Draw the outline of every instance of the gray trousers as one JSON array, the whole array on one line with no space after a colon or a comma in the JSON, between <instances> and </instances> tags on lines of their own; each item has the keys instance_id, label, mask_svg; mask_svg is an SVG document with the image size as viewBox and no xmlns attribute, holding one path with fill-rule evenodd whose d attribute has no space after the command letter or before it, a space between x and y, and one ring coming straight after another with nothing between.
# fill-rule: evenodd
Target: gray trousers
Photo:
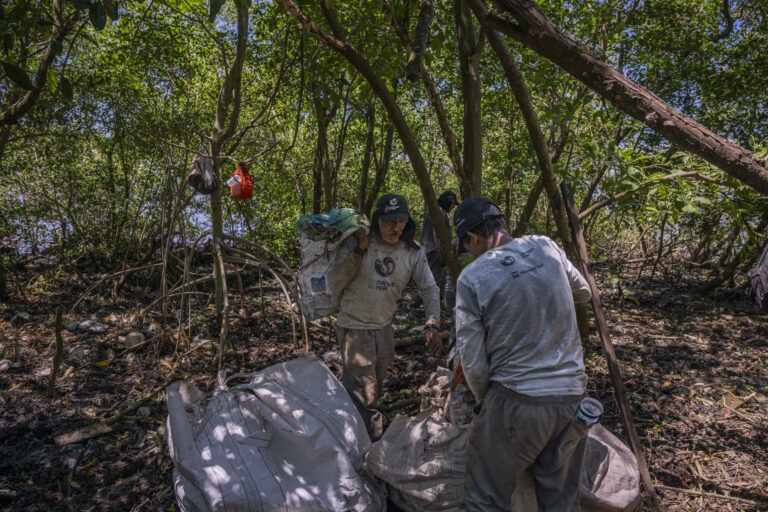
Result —
<instances>
[{"instance_id":1,"label":"gray trousers","mask_svg":"<svg viewBox=\"0 0 768 512\"><path fill-rule=\"evenodd\" d=\"M389 325L381 329L367 330L347 329L339 326L335 327L342 357L342 381L363 419L372 442L378 439L383 435L383 416L377 409L382 386L388 370L394 359L394 335L392 327Z\"/></svg>"},{"instance_id":2,"label":"gray trousers","mask_svg":"<svg viewBox=\"0 0 768 512\"><path fill-rule=\"evenodd\" d=\"M492 383L483 402L481 412L475 420L468 447L467 473L465 478L466 512L510 510L512 497L519 477L530 467L533 476L539 511L569 512L579 510L578 485L586 447L587 426L574 419L581 396L543 397L531 397L519 394L497 383Z\"/></svg>"}]
</instances>

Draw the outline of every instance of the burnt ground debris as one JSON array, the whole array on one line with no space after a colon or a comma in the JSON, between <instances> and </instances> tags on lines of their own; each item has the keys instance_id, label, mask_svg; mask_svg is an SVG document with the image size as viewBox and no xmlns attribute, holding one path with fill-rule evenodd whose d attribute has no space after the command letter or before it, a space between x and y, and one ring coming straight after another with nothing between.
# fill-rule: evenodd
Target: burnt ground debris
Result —
<instances>
[{"instance_id":1,"label":"burnt ground debris","mask_svg":"<svg viewBox=\"0 0 768 512\"><path fill-rule=\"evenodd\" d=\"M176 510L171 474L173 469L164 436L166 412L162 393L115 425L112 432L75 444L57 448L54 436L92 425L133 403L173 376L174 354L187 353L175 371L208 393L214 389L216 369L215 335L212 305L198 304L192 318L195 335L190 347L162 334L162 319L155 316L138 326L133 315L152 300L137 276L127 283L113 300L106 285L72 314L68 308L86 287L85 274L65 275L53 267L28 275L13 276L29 284L13 293L13 302L0 305L0 381L0 510ZM768 505L768 368L768 318L749 303L744 293L702 296L692 291L697 283L695 275L675 280L640 281L624 285L621 295L606 292L601 295L638 430L660 499L666 510L765 510ZM246 284L246 307L232 314L232 348L224 361L228 373L251 372L306 353L293 344L287 308L274 287L266 286L266 307L262 310L258 292ZM417 413L416 390L442 360L429 357L418 343L398 351L381 402L388 415ZM584 355L589 375L589 392L605 405L605 426L626 441L597 334L594 330ZM63 331L65 354L53 400L45 396L54 349L54 317L57 304L64 304L66 322L94 320L109 326L108 332ZM332 327L327 321L311 322L311 351L323 359L338 376L341 371ZM406 296L394 322L399 336L419 332L419 322L408 318ZM141 330L149 342L126 352L120 337L133 330ZM165 318L171 333L176 318ZM646 500L639 510L651 510Z\"/></svg>"}]
</instances>

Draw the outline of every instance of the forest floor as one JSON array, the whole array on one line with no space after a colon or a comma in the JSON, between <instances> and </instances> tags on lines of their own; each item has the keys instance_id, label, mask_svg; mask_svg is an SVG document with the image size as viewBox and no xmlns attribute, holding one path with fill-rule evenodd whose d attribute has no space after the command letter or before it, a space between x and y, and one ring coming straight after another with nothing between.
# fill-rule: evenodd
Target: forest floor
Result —
<instances>
[{"instance_id":1,"label":"forest floor","mask_svg":"<svg viewBox=\"0 0 768 512\"><path fill-rule=\"evenodd\" d=\"M0 510L177 510L172 483L172 466L165 438L166 412L163 393L159 393L112 425L112 431L81 442L59 447L54 442L55 436L97 424L177 378L188 380L210 395L214 388L216 369L215 333L208 326L213 324L212 306L199 306L192 319L195 326L191 345L179 344L171 335L163 340L161 319L152 316L137 329L135 313L150 303L152 294L130 279L113 300L108 285L97 289L73 313L70 306L98 276L69 272L51 264L11 275L12 302L0 305ZM759 314L743 294L701 296L688 290L697 284L696 275L682 278L626 281L621 297L609 291L601 295L638 429L661 504L669 511L768 511L768 316ZM230 333L234 347L223 362L228 373L252 372L306 353L292 341L290 318L284 304L268 289L263 310L258 286L246 281L246 303L242 306L239 294L231 296L236 308ZM396 413L415 414L419 408L414 392L444 360L429 358L419 344L400 350L388 378L382 404L390 420ZM626 441L598 336L594 331L585 356L589 378L589 393L605 404L604 426ZM338 376L341 369L334 356L335 342L329 323L315 322L311 324L310 350L326 361ZM64 304L64 356L53 399L45 397L55 348L55 309ZM402 307L395 320L396 333L404 334L419 323L409 320ZM126 350L124 335L138 329L148 342ZM647 499L639 510L652 510ZM170 332L177 319L167 319ZM597 273L601 286L610 287Z\"/></svg>"}]
</instances>

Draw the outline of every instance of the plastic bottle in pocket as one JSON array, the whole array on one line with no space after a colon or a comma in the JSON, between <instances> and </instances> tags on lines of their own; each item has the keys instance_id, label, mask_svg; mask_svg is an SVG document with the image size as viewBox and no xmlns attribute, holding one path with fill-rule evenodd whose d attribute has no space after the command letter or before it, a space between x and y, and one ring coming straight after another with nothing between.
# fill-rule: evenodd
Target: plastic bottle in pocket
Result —
<instances>
[{"instance_id":1,"label":"plastic bottle in pocket","mask_svg":"<svg viewBox=\"0 0 768 512\"><path fill-rule=\"evenodd\" d=\"M597 423L601 420L603 413L603 407L599 401L590 397L585 397L580 402L576 412L576 419L587 426L590 426Z\"/></svg>"}]
</instances>

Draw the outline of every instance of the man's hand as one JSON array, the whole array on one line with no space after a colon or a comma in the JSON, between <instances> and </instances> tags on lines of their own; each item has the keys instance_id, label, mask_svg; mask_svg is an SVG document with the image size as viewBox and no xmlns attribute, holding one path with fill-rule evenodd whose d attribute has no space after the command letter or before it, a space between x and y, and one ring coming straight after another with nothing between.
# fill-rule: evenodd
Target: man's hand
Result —
<instances>
[{"instance_id":1,"label":"man's hand","mask_svg":"<svg viewBox=\"0 0 768 512\"><path fill-rule=\"evenodd\" d=\"M357 246L360 250L364 251L368 249L369 243L369 237L363 228L361 228L354 232L354 236L357 242Z\"/></svg>"},{"instance_id":2,"label":"man's hand","mask_svg":"<svg viewBox=\"0 0 768 512\"><path fill-rule=\"evenodd\" d=\"M427 348L429 355L434 356L438 356L442 351L443 346L442 339L439 332L437 327L433 325L428 325L425 329L425 344Z\"/></svg>"}]
</instances>

